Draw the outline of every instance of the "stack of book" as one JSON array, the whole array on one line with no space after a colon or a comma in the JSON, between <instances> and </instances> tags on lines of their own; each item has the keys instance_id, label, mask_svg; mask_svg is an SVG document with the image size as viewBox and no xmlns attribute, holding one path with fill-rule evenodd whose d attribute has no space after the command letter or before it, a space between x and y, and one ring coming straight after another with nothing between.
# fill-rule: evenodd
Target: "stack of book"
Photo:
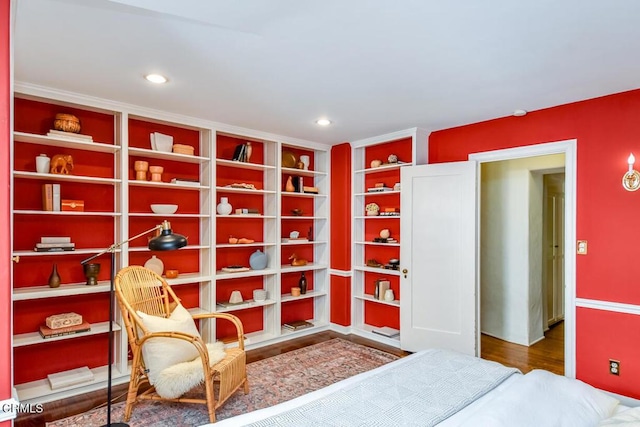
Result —
<instances>
[{"instance_id":1,"label":"stack of book","mask_svg":"<svg viewBox=\"0 0 640 427\"><path fill-rule=\"evenodd\" d=\"M199 186L200 186L200 181L198 180L187 179L179 178L171 178L171 183L182 185Z\"/></svg>"},{"instance_id":2,"label":"stack of book","mask_svg":"<svg viewBox=\"0 0 640 427\"><path fill-rule=\"evenodd\" d=\"M305 237L292 238L290 237L284 237L281 239L282 243L296 243L300 244L305 243L309 243L309 239Z\"/></svg>"},{"instance_id":3,"label":"stack of book","mask_svg":"<svg viewBox=\"0 0 640 427\"><path fill-rule=\"evenodd\" d=\"M396 238L388 237L390 238L375 237L373 240L374 242L379 243L398 243L398 240L394 239Z\"/></svg>"},{"instance_id":4,"label":"stack of book","mask_svg":"<svg viewBox=\"0 0 640 427\"><path fill-rule=\"evenodd\" d=\"M91 326L86 320L81 323L76 325L59 327L60 328L51 328L45 325L41 325L39 332L41 336L45 339L63 336L70 335L83 332L87 332L91 330Z\"/></svg>"},{"instance_id":5,"label":"stack of book","mask_svg":"<svg viewBox=\"0 0 640 427\"><path fill-rule=\"evenodd\" d=\"M69 132L60 131L51 129L47 134L47 136L57 138L73 139L76 140L89 142L93 142L92 135L87 135Z\"/></svg>"},{"instance_id":6,"label":"stack of book","mask_svg":"<svg viewBox=\"0 0 640 427\"><path fill-rule=\"evenodd\" d=\"M380 211L379 215L382 216L396 216L400 215L399 209L397 208L384 208L384 209Z\"/></svg>"},{"instance_id":7,"label":"stack of book","mask_svg":"<svg viewBox=\"0 0 640 427\"><path fill-rule=\"evenodd\" d=\"M393 188L387 187L383 185L384 186L377 186L376 184L376 187L372 187L367 189L367 192L382 192L393 191Z\"/></svg>"},{"instance_id":8,"label":"stack of book","mask_svg":"<svg viewBox=\"0 0 640 427\"><path fill-rule=\"evenodd\" d=\"M300 320L298 321L293 321L282 324L284 328L293 331L302 329L315 326L313 324L313 323L304 320Z\"/></svg>"},{"instance_id":9,"label":"stack of book","mask_svg":"<svg viewBox=\"0 0 640 427\"><path fill-rule=\"evenodd\" d=\"M41 241L35 245L34 251L39 252L50 252L71 251L75 251L75 243L71 242L71 237L41 237Z\"/></svg>"},{"instance_id":10,"label":"stack of book","mask_svg":"<svg viewBox=\"0 0 640 427\"><path fill-rule=\"evenodd\" d=\"M399 336L400 332L399 330L390 327L384 326L385 327L374 328L372 331L373 333L381 335L389 338L393 338Z\"/></svg>"}]
</instances>

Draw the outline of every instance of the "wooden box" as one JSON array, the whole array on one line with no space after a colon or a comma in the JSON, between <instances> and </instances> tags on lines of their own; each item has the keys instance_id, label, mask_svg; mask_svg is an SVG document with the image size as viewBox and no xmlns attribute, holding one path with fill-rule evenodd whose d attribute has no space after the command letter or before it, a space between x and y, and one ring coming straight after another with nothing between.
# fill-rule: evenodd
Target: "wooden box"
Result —
<instances>
[{"instance_id":1,"label":"wooden box","mask_svg":"<svg viewBox=\"0 0 640 427\"><path fill-rule=\"evenodd\" d=\"M84 201L82 200L75 200L63 199L61 205L62 211L84 211Z\"/></svg>"}]
</instances>

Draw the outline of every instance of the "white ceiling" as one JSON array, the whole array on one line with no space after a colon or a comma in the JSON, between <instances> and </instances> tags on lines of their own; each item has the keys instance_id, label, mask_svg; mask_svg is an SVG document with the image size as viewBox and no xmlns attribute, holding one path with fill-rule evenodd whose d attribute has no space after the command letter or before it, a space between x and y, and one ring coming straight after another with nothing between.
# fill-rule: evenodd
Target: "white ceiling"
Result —
<instances>
[{"instance_id":1,"label":"white ceiling","mask_svg":"<svg viewBox=\"0 0 640 427\"><path fill-rule=\"evenodd\" d=\"M320 0L13 0L17 3L14 40L15 80L90 95L272 133L329 144L352 141L416 126L432 131L509 115L516 109L534 110L640 87L640 0ZM164 86L153 86L141 77L150 72L164 73L171 80ZM313 122L324 115L335 123L322 129Z\"/></svg>"}]
</instances>

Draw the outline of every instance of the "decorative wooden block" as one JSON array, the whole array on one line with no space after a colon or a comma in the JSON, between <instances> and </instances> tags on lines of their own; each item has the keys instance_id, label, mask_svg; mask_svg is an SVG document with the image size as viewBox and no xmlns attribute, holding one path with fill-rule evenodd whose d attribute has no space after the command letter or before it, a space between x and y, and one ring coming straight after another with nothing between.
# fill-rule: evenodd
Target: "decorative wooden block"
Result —
<instances>
[{"instance_id":1,"label":"decorative wooden block","mask_svg":"<svg viewBox=\"0 0 640 427\"><path fill-rule=\"evenodd\" d=\"M93 381L94 381L94 376L90 369L86 366L83 367L47 375L52 390Z\"/></svg>"},{"instance_id":2,"label":"decorative wooden block","mask_svg":"<svg viewBox=\"0 0 640 427\"><path fill-rule=\"evenodd\" d=\"M46 318L46 326L52 329L62 328L65 327L82 324L82 316L78 314L73 312L69 312L50 316Z\"/></svg>"}]
</instances>

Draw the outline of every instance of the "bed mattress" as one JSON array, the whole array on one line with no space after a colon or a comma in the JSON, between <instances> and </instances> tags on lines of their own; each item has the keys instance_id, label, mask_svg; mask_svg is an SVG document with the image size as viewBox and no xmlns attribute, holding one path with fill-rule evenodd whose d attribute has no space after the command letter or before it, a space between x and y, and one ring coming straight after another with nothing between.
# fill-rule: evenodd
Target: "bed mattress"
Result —
<instances>
[{"instance_id":1,"label":"bed mattress","mask_svg":"<svg viewBox=\"0 0 640 427\"><path fill-rule=\"evenodd\" d=\"M580 381L537 369L523 376L519 371L493 362L445 350L426 350L278 405L206 425L210 427L247 426L257 427L302 426L437 426L529 427L552 426L574 427L594 426L623 409L617 399Z\"/></svg>"}]
</instances>

